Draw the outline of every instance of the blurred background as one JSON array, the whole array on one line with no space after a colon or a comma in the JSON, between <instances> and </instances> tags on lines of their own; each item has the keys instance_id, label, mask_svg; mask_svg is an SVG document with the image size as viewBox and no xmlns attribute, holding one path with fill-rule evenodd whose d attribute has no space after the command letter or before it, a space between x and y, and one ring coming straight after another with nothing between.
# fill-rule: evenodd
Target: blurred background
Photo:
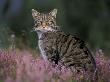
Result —
<instances>
[{"instance_id":1,"label":"blurred background","mask_svg":"<svg viewBox=\"0 0 110 82\"><path fill-rule=\"evenodd\" d=\"M32 30L34 23L31 13L31 9L35 9L40 12L50 12L52 9L57 8L58 10L57 19L57 23L61 28L64 31L73 35L77 36L86 42L88 47L93 51L98 48L102 49L105 54L108 55L110 54L110 0L0 0L0 49L3 49L8 48L12 45L15 45L16 48L23 49L31 49L36 50L37 46L37 35L34 31L33 33Z\"/></svg>"}]
</instances>

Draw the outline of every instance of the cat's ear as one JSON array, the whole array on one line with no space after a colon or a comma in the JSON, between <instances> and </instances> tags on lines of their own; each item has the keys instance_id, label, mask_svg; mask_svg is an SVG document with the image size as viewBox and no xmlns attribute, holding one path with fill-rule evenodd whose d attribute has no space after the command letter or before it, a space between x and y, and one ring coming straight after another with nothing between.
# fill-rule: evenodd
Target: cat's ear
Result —
<instances>
[{"instance_id":1,"label":"cat's ear","mask_svg":"<svg viewBox=\"0 0 110 82\"><path fill-rule=\"evenodd\" d=\"M37 16L39 16L40 13L37 11L33 9L32 10L32 15L35 20Z\"/></svg>"},{"instance_id":2,"label":"cat's ear","mask_svg":"<svg viewBox=\"0 0 110 82\"><path fill-rule=\"evenodd\" d=\"M54 17L56 18L57 13L57 9L53 9L49 14Z\"/></svg>"}]
</instances>

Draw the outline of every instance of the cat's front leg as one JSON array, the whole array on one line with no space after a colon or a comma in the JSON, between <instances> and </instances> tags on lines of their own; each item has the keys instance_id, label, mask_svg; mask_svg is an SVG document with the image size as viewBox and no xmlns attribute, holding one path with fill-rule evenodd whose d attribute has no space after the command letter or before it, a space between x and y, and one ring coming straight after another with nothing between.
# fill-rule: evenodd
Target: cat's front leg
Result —
<instances>
[{"instance_id":1,"label":"cat's front leg","mask_svg":"<svg viewBox=\"0 0 110 82\"><path fill-rule=\"evenodd\" d=\"M41 50L41 52L42 58L46 61L48 61L48 59L44 50Z\"/></svg>"},{"instance_id":2,"label":"cat's front leg","mask_svg":"<svg viewBox=\"0 0 110 82\"><path fill-rule=\"evenodd\" d=\"M45 51L42 44L42 41L39 40L38 47L39 45L39 49L42 57L45 61L48 61L48 59Z\"/></svg>"}]
</instances>

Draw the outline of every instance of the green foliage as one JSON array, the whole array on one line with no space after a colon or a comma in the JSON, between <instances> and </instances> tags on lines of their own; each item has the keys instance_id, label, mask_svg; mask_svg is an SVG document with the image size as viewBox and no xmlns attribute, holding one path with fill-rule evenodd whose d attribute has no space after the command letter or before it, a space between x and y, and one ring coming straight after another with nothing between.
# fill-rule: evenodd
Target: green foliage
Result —
<instances>
[{"instance_id":1,"label":"green foliage","mask_svg":"<svg viewBox=\"0 0 110 82\"><path fill-rule=\"evenodd\" d=\"M9 31L8 27L2 26L1 24L0 29L0 48L7 48L9 45L8 38L9 40L9 34L8 33Z\"/></svg>"},{"instance_id":2,"label":"green foliage","mask_svg":"<svg viewBox=\"0 0 110 82\"><path fill-rule=\"evenodd\" d=\"M109 52L110 46L110 42L107 41L110 41L110 30L109 26L110 26L109 20L110 22L110 17L109 12L110 8L108 4L107 5L108 1L107 0L103 0L99 1L98 0L94 1L95 0L88 0L90 1L86 0L82 1L83 0L72 0L66 1L68 0L62 0L64 1L64 5L65 7L67 20L66 21L68 25L68 29L70 30L65 30L72 33L73 34L75 34L80 37L84 40L86 40L91 46L92 47L95 49L95 48L99 47L105 50L106 51L108 50Z\"/></svg>"},{"instance_id":3,"label":"green foliage","mask_svg":"<svg viewBox=\"0 0 110 82\"><path fill-rule=\"evenodd\" d=\"M3 82L1 79L0 82Z\"/></svg>"},{"instance_id":4,"label":"green foliage","mask_svg":"<svg viewBox=\"0 0 110 82\"><path fill-rule=\"evenodd\" d=\"M22 3L16 7L12 5L13 1L14 0L10 0L3 3L0 8L0 21L2 21L2 23L8 25L9 29L13 32L14 32L18 40L17 43L19 43L23 42L26 47L30 47L35 48L37 45L37 41L36 34L29 31L33 30L32 29L34 24L31 14L31 9L33 8L39 11L40 12L48 12L53 9L56 8L58 9L57 22L57 23L61 28L64 31L68 33L70 33L79 37L84 40L94 49L98 47L104 49L104 51L110 53L109 51L110 49L110 22L110 18L109 11L110 9L108 0L100 0L102 1L96 0L97 1L91 0L45 0L19 0L19 2ZM3 41L2 45L0 43L0 46L5 45L5 43L7 44L6 40L4 36L5 36L8 38L7 34L9 30L5 30L7 33L1 32L1 28L3 27L0 27L0 38L5 41ZM13 11L12 13L11 5L13 9L14 7L15 9L16 11ZM25 36L25 40L24 42L24 38ZM19 9L16 9L17 8L19 7ZM16 2L17 0L14 2ZM3 46L5 47L7 46Z\"/></svg>"}]
</instances>

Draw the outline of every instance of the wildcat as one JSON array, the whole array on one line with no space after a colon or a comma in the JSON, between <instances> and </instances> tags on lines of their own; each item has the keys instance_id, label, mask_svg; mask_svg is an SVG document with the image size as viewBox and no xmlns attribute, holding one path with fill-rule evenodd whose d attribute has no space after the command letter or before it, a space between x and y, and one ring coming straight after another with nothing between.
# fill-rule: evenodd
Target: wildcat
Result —
<instances>
[{"instance_id":1,"label":"wildcat","mask_svg":"<svg viewBox=\"0 0 110 82\"><path fill-rule=\"evenodd\" d=\"M38 36L38 43L40 51L42 56L45 61L52 61L56 63L54 64L58 64L58 62L62 63L64 66L72 68L70 69L72 70L77 69L75 70L80 71L80 69L84 69L85 71L89 71L93 73L95 72L96 68L96 64L94 59L91 53L87 47L86 46L84 42L85 41L83 41L76 37L69 34L67 34L60 30L59 26L57 26L56 21L56 19L57 9L52 10L50 13L45 13L47 14L41 13L40 13L37 11L33 9L32 10L32 15L35 23L34 30L37 32Z\"/></svg>"}]
</instances>

